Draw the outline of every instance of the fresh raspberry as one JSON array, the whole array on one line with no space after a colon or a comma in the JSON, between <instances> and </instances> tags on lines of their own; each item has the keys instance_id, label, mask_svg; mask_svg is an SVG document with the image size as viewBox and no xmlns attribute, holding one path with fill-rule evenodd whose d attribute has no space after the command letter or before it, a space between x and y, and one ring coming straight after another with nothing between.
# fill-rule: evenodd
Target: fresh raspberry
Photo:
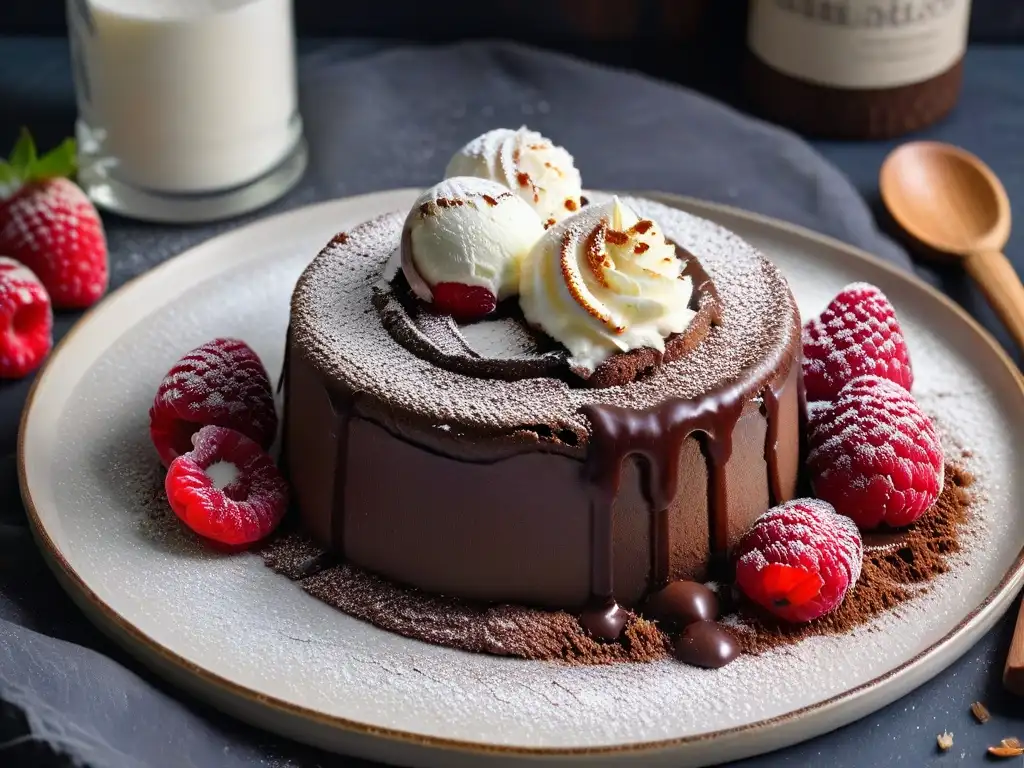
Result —
<instances>
[{"instance_id":1,"label":"fresh raspberry","mask_svg":"<svg viewBox=\"0 0 1024 768\"><path fill-rule=\"evenodd\" d=\"M182 454L171 463L165 481L165 489L169 503L177 516L197 534L221 543L235 546L253 543L265 537L274 530L284 516L288 501L288 486L269 455L245 435L224 427L206 426L192 436L193 450Z\"/></svg>"},{"instance_id":2,"label":"fresh raspberry","mask_svg":"<svg viewBox=\"0 0 1024 768\"><path fill-rule=\"evenodd\" d=\"M0 342L0 378L11 379L21 378L36 369L51 350L53 319L49 296L42 284L33 272L12 258L0 257Z\"/></svg>"},{"instance_id":3,"label":"fresh raspberry","mask_svg":"<svg viewBox=\"0 0 1024 768\"><path fill-rule=\"evenodd\" d=\"M833 400L843 386L858 376L872 374L891 380L909 391L912 385L913 377L908 350L892 305L879 289L866 283L855 283L847 286L833 299L819 317L809 320L803 328L803 380L808 401Z\"/></svg>"},{"instance_id":4,"label":"fresh raspberry","mask_svg":"<svg viewBox=\"0 0 1024 768\"><path fill-rule=\"evenodd\" d=\"M839 514L826 502L815 499L797 499L773 508L756 520L753 526L736 544L733 555L736 565L736 584L743 594L778 617L793 623L810 621L835 609L859 578L862 564L863 546L859 531L850 519Z\"/></svg>"},{"instance_id":5,"label":"fresh raspberry","mask_svg":"<svg viewBox=\"0 0 1024 768\"><path fill-rule=\"evenodd\" d=\"M472 286L451 282L442 282L433 286L432 291L434 304L437 311L444 314L449 314L459 320L472 320L482 318L495 310L497 303L496 297L484 286Z\"/></svg>"},{"instance_id":6,"label":"fresh raspberry","mask_svg":"<svg viewBox=\"0 0 1024 768\"><path fill-rule=\"evenodd\" d=\"M75 157L74 142L66 142L52 152L40 158L29 135L24 131L5 169L12 178L13 192L0 202L0 252L19 260L34 272L46 288L55 307L62 309L84 308L94 304L105 292L108 281L108 256L105 234L97 211L84 192L65 176L73 172Z\"/></svg>"},{"instance_id":7,"label":"fresh raspberry","mask_svg":"<svg viewBox=\"0 0 1024 768\"><path fill-rule=\"evenodd\" d=\"M909 393L899 385L876 376L862 376L845 385L833 403L814 411L808 426L808 454L807 465L815 495L831 503L840 513L853 519L863 531L884 524L898 528L912 523L936 501L943 487L944 464L942 449L934 426Z\"/></svg>"},{"instance_id":8,"label":"fresh raspberry","mask_svg":"<svg viewBox=\"0 0 1024 768\"><path fill-rule=\"evenodd\" d=\"M150 428L151 438L164 464L168 465L179 455L191 449L193 433L203 426L216 425L237 430L268 449L275 438L277 423L270 380L260 359L248 345L238 339L218 338L190 351L172 367L161 383L150 411Z\"/></svg>"}]
</instances>

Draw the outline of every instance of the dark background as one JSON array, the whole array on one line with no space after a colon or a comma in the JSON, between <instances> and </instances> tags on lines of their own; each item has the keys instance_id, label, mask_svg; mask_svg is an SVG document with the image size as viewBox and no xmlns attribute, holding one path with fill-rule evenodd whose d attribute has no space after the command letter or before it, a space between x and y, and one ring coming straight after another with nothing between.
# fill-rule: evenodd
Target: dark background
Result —
<instances>
[{"instance_id":1,"label":"dark background","mask_svg":"<svg viewBox=\"0 0 1024 768\"><path fill-rule=\"evenodd\" d=\"M742 0L482 0L389 0L385 3L294 0L298 36L389 39L441 42L470 38L505 38L556 48L609 63L635 68L690 85L732 102L736 99L748 4ZM1 0L0 5L0 34L64 36L65 32L64 0ZM988 43L1024 43L1024 0L972 0L971 42Z\"/></svg>"},{"instance_id":2,"label":"dark background","mask_svg":"<svg viewBox=\"0 0 1024 768\"><path fill-rule=\"evenodd\" d=\"M740 0L506 0L441 0L391 0L382 4L343 2L336 0L294 0L299 35L449 40L470 37L504 37L540 43L560 42L578 35L607 38L621 37L628 32L631 9L639 12L641 20L652 21L662 15L675 19L675 24L644 24L642 37L667 38L677 37L684 20L702 16L724 21L723 28L742 39L747 3ZM62 35L65 31L64 0L5 0L0 5L0 34L29 34ZM1024 2L1020 0L972 0L972 41L979 42L1024 41ZM571 15L588 16L575 24L563 24L558 17Z\"/></svg>"}]
</instances>

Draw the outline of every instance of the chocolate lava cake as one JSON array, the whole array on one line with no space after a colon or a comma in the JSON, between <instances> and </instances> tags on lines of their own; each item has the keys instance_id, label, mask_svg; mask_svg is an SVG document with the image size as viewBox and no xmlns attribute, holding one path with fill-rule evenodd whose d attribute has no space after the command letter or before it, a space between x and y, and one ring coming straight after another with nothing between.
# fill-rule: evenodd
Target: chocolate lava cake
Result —
<instances>
[{"instance_id":1,"label":"chocolate lava cake","mask_svg":"<svg viewBox=\"0 0 1024 768\"><path fill-rule=\"evenodd\" d=\"M706 580L714 564L767 508L794 497L799 463L800 317L787 283L774 266L741 238L712 223L648 200L622 198L644 222L657 221L693 285L687 328L666 338L663 349L644 347L616 353L581 374L576 355L526 321L527 308L499 295L495 311L471 323L431 310L400 266L406 212L387 214L336 236L306 268L293 294L284 378L285 400L284 457L302 524L317 543L353 564L404 585L452 597L578 611L601 618L616 605L635 606L653 589L678 579ZM599 620L583 622L598 637L604 632Z\"/></svg>"}]
</instances>

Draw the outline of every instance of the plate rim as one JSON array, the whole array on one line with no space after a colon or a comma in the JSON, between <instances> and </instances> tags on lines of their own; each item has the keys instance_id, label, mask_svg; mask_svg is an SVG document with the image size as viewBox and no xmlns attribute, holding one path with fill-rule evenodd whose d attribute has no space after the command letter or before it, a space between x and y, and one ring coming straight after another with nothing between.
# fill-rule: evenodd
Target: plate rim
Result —
<instances>
[{"instance_id":1,"label":"plate rim","mask_svg":"<svg viewBox=\"0 0 1024 768\"><path fill-rule=\"evenodd\" d=\"M948 633L908 660L878 677L817 703L767 719L697 735L592 747L536 747L513 745L495 745L376 726L319 711L258 692L193 663L150 637L104 602L79 575L49 535L37 511L27 479L24 447L37 391L45 384L51 366L72 342L78 331L141 281L159 280L165 269L195 250L234 236L241 230L345 202L419 192L419 188L396 188L329 200L296 208L239 225L196 244L147 271L128 280L83 314L58 342L36 376L30 388L20 417L17 442L17 471L22 500L33 536L60 585L68 592L90 620L159 676L168 678L164 665L216 689L218 695L244 699L246 703L343 732L349 735L387 741L395 746L408 745L459 752L467 755L548 758L638 756L770 730L782 724L795 725L812 715L822 717L866 696L886 682L906 678L935 658L942 665L924 679L911 684L897 699L925 682L962 655L970 646L959 648L968 632L987 625L986 630L1006 611L1024 581L1024 546L996 587ZM652 199L697 215L716 213L760 224L847 254L910 284L947 308L993 351L1001 366L1009 370L1023 398L1024 380L1009 356L985 328L950 298L917 277L857 247L802 226L740 208L693 197L657 191L621 192ZM812 734L820 735L867 715L867 711ZM784 740L762 752L773 751L809 737ZM184 687L179 679L169 681L176 687Z\"/></svg>"}]
</instances>

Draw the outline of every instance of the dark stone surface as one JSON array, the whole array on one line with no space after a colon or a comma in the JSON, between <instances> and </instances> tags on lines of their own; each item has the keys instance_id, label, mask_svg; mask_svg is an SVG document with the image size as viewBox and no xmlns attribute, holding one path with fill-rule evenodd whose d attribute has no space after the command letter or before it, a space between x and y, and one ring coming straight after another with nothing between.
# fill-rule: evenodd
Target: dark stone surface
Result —
<instances>
[{"instance_id":1,"label":"dark stone surface","mask_svg":"<svg viewBox=\"0 0 1024 768\"><path fill-rule=\"evenodd\" d=\"M395 50L368 57L379 43L305 44L302 64L304 103L315 166L301 187L270 210L281 211L328 197L433 181L451 151L468 136L498 124L526 121L565 142L577 155L590 186L659 188L734 203L820 229L906 264L903 253L878 235L855 190L873 204L879 165L892 144L816 143L815 152L791 135L754 123L677 88L508 47ZM29 536L18 494L14 455L18 415L31 381L0 386L0 597L0 766L70 764L70 758L92 766L356 766L368 763L321 754L240 725L171 689L114 648L80 615L46 569ZM1001 691L1000 674L1014 619L1008 616L949 670L900 701L841 730L782 752L742 762L744 768L820 765L865 766L985 765L984 748L1009 735L1024 736L1024 706ZM1024 49L975 47L967 58L965 91L957 112L925 135L959 144L980 154L1004 180L1013 202L1024 198ZM30 125L45 145L69 133L75 111L63 40L0 39L0 146L11 142L20 123ZM112 282L116 286L191 245L243 222L207 227L170 229L107 218L112 254ZM918 269L920 274L945 289L1009 345L978 294L956 270ZM645 107L617 112L607 109L608 94L628 93ZM994 716L989 725L977 726L968 710L973 700L985 701ZM1006 250L1019 269L1024 268L1024 240L1015 236ZM938 755L934 737L945 729L955 734L951 753ZM78 315L63 315L57 320L57 335L65 333ZM828 158L853 184L821 159Z\"/></svg>"}]
</instances>

